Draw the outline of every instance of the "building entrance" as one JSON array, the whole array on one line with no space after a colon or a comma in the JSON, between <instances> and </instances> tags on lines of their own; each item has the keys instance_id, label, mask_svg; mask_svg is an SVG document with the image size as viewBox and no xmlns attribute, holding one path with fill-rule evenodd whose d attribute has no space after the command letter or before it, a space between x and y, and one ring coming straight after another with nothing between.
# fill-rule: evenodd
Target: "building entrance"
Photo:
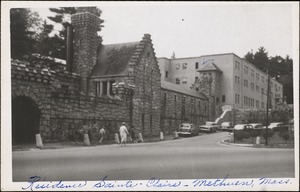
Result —
<instances>
[{"instance_id":1,"label":"building entrance","mask_svg":"<svg viewBox=\"0 0 300 192\"><path fill-rule=\"evenodd\" d=\"M31 98L23 96L18 96L12 100L12 143L13 145L20 144L27 144L34 143L35 141L35 134L39 133L40 113L40 112L36 104Z\"/></svg>"}]
</instances>

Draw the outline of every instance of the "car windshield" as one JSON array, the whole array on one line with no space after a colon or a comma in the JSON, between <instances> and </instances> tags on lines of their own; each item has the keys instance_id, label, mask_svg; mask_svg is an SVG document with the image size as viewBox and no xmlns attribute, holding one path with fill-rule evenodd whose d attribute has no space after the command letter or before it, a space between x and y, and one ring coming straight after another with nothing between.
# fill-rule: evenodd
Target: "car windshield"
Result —
<instances>
[{"instance_id":1,"label":"car windshield","mask_svg":"<svg viewBox=\"0 0 300 192\"><path fill-rule=\"evenodd\" d=\"M181 128L190 128L190 125L188 124L183 124L182 123Z\"/></svg>"},{"instance_id":2,"label":"car windshield","mask_svg":"<svg viewBox=\"0 0 300 192\"><path fill-rule=\"evenodd\" d=\"M235 125L234 129L243 129L244 127L244 125Z\"/></svg>"},{"instance_id":3,"label":"car windshield","mask_svg":"<svg viewBox=\"0 0 300 192\"><path fill-rule=\"evenodd\" d=\"M230 122L224 122L220 125L225 126L229 126L230 124Z\"/></svg>"}]
</instances>

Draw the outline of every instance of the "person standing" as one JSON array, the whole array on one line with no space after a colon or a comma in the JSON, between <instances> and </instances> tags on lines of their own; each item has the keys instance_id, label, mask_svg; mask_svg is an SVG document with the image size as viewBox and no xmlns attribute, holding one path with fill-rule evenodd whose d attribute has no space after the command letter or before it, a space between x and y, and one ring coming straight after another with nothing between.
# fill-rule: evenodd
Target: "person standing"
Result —
<instances>
[{"instance_id":1,"label":"person standing","mask_svg":"<svg viewBox=\"0 0 300 192\"><path fill-rule=\"evenodd\" d=\"M120 135L121 139L121 147L123 143L125 147L126 146L127 136L129 134L127 129L125 125L125 122L123 122L122 125L119 130Z\"/></svg>"},{"instance_id":2,"label":"person standing","mask_svg":"<svg viewBox=\"0 0 300 192\"><path fill-rule=\"evenodd\" d=\"M103 139L105 135L105 130L103 126L102 126L100 130L99 129L100 138L99 143L102 143Z\"/></svg>"}]
</instances>

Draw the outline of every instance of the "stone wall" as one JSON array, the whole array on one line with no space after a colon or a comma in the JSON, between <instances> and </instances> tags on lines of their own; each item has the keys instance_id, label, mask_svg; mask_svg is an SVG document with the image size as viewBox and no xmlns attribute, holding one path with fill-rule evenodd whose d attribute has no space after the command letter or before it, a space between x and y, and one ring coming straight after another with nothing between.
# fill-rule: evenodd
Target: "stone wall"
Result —
<instances>
[{"instance_id":1,"label":"stone wall","mask_svg":"<svg viewBox=\"0 0 300 192\"><path fill-rule=\"evenodd\" d=\"M208 100L203 99L191 96L185 94L164 89L162 89L161 94L161 128L164 133L169 134L177 130L180 124L184 122L196 124L194 125L198 126L204 124L208 119L209 111L208 104Z\"/></svg>"},{"instance_id":2,"label":"stone wall","mask_svg":"<svg viewBox=\"0 0 300 192\"><path fill-rule=\"evenodd\" d=\"M130 122L133 88L124 86L114 87L115 97L101 97L84 93L79 91L80 79L79 75L73 73L52 71L46 68L32 67L27 63L12 61L11 83L12 87L12 100L20 96L24 96L31 99L36 105L40 113L39 126L39 130L44 142L67 141L76 141L78 132L88 130L83 130L84 125L89 125L91 138L93 139L97 138L97 131L103 124L112 134L116 132L123 121Z\"/></svg>"},{"instance_id":3,"label":"stone wall","mask_svg":"<svg viewBox=\"0 0 300 192\"><path fill-rule=\"evenodd\" d=\"M135 89L133 97L133 125L137 131L142 133L144 136L151 135L158 135L160 131L160 80L161 76L151 41L150 36L146 34L140 44L140 48L141 49L136 50L141 52L135 54L139 56L137 59L139 62L129 67L129 72L134 76L134 80Z\"/></svg>"},{"instance_id":4,"label":"stone wall","mask_svg":"<svg viewBox=\"0 0 300 192\"><path fill-rule=\"evenodd\" d=\"M54 141L73 141L77 139L76 134L81 131L85 132L89 132L92 141L93 140L98 139L98 131L101 126L105 126L111 134L118 132L119 127L123 121L128 122L130 118L129 117L129 105L118 99L106 98L93 96L64 94L60 93L52 92L51 97L51 101L50 126L45 131L48 139L49 135L50 136L49 140ZM88 129L85 130L84 125L88 125Z\"/></svg>"}]
</instances>

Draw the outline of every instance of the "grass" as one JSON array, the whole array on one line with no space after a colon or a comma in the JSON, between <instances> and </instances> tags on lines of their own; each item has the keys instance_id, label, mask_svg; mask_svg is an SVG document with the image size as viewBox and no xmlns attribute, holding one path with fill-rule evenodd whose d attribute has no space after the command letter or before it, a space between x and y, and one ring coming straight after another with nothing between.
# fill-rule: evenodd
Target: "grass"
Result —
<instances>
[{"instance_id":1,"label":"grass","mask_svg":"<svg viewBox=\"0 0 300 192\"><path fill-rule=\"evenodd\" d=\"M258 145L256 145L256 138L252 137L247 138L247 139L245 138L241 141L235 143L242 144L255 144L255 147L260 147L277 148L294 148L294 137L293 132L288 132L288 133L290 137L287 141L282 138L279 134L279 132L275 132L273 136L268 138L268 143L267 147L265 144L265 140L264 137L260 136L260 144Z\"/></svg>"}]
</instances>

